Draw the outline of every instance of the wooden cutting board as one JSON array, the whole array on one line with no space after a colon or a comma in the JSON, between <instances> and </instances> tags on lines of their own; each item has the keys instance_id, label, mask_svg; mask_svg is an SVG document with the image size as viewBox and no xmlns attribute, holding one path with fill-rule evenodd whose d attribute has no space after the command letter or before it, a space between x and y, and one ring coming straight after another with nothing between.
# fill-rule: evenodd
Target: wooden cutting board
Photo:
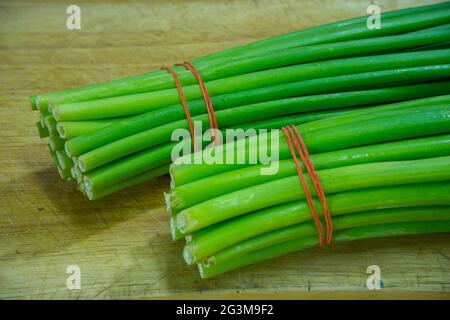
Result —
<instances>
[{"instance_id":1,"label":"wooden cutting board","mask_svg":"<svg viewBox=\"0 0 450 320\"><path fill-rule=\"evenodd\" d=\"M163 65L274 35L341 19L364 15L370 1L189 1L92 1L76 1L81 9L81 30L67 30L66 25L66 5L54 0L48 0L40 4L24 1L0 1L0 282L0 298L144 298L157 297L224 298L254 298L437 297L450 298L450 235L439 235L367 241L336 246L332 249L315 249L287 256L236 271L211 280L201 280L195 269L186 266L181 258L182 244L171 242L168 229L168 218L163 205L163 192L168 189L168 179L164 177L116 194L101 201L89 202L74 190L73 186L60 180L52 165L44 141L38 140L34 124L39 114L30 112L27 95L98 82L149 71ZM366 286L368 265L380 266L383 289L370 291ZM67 267L77 265L81 272L81 290L69 290L66 285ZM383 10L430 3L435 1L379 1Z\"/></svg>"}]
</instances>

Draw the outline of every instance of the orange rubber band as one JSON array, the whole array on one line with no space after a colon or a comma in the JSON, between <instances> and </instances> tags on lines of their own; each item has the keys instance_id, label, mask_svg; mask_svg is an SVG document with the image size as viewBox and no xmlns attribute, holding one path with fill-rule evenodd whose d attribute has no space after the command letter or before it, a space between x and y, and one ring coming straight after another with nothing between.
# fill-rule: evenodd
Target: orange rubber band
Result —
<instances>
[{"instance_id":1,"label":"orange rubber band","mask_svg":"<svg viewBox=\"0 0 450 320\"><path fill-rule=\"evenodd\" d=\"M329 246L332 242L333 229L331 215L326 199L324 191L320 183L320 181L305 144L296 126L291 125L282 128L298 173L301 180L302 187L304 188L306 199L320 236L320 246L323 246L324 241L323 236L323 228L314 206L311 194L304 179L302 171L295 152L296 150L310 177L320 202L322 206L326 225L326 242Z\"/></svg>"},{"instance_id":2,"label":"orange rubber band","mask_svg":"<svg viewBox=\"0 0 450 320\"><path fill-rule=\"evenodd\" d=\"M283 127L282 130L285 136L292 158L295 164L300 182L304 190L305 195L309 209L316 225L317 230L319 234L320 240L320 246L323 246L324 241L323 238L323 229L322 224L315 208L313 200L308 187L304 178L302 170L296 155L294 145L292 141L295 138L291 131L289 127Z\"/></svg>"},{"instance_id":3,"label":"orange rubber band","mask_svg":"<svg viewBox=\"0 0 450 320\"><path fill-rule=\"evenodd\" d=\"M331 215L326 199L324 191L319 178L316 171L311 159L310 155L302 138L296 126L291 125L290 127L295 134L297 139L296 139L302 152L304 157L303 161L313 182L315 188L320 202L323 208L323 211L326 224L326 228L327 236L326 242L329 246L332 242L333 228L332 222Z\"/></svg>"},{"instance_id":4,"label":"orange rubber band","mask_svg":"<svg viewBox=\"0 0 450 320\"><path fill-rule=\"evenodd\" d=\"M199 84L203 97L206 107L210 124L210 128L212 129L212 140L216 145L220 145L220 140L216 134L217 134L218 125L217 120L212 103L211 99L208 93L208 91L204 82L202 79L200 74L190 62L186 61L180 64L175 64L178 66L183 66L191 72L197 80Z\"/></svg>"},{"instance_id":5,"label":"orange rubber band","mask_svg":"<svg viewBox=\"0 0 450 320\"><path fill-rule=\"evenodd\" d=\"M180 99L188 122L189 128L191 134L191 138L193 141L194 148L194 152L200 151L199 150L199 149L197 141L195 134L195 130L191 115L183 92L182 90L180 81L176 73L170 67L166 66L163 66L159 69L164 70L166 70L173 76Z\"/></svg>"}]
</instances>

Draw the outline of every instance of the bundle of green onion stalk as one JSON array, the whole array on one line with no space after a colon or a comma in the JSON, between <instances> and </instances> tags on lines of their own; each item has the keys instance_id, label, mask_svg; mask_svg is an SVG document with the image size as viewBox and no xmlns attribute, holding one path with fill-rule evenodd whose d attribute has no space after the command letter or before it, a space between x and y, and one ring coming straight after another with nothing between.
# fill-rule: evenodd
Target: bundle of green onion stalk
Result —
<instances>
[{"instance_id":1,"label":"bundle of green onion stalk","mask_svg":"<svg viewBox=\"0 0 450 320\"><path fill-rule=\"evenodd\" d=\"M353 111L343 115L311 122L297 126L310 153L331 212L334 229L334 243L352 240L450 231L450 94ZM264 163L261 158L254 164L194 164L193 159L203 154L197 153L178 159L170 168L172 187L165 200L170 214L172 235L175 240L185 238L184 259L189 264L197 264L201 277L208 278L244 266L303 249L319 245L319 237L285 138L281 133L278 139L279 156L277 173L270 175L261 175L261 168L275 163ZM252 143L253 136L242 143L228 144L204 151L224 158L229 152L233 154L258 155L261 144ZM319 215L324 215L309 176L304 174Z\"/></svg>"},{"instance_id":2,"label":"bundle of green onion stalk","mask_svg":"<svg viewBox=\"0 0 450 320\"><path fill-rule=\"evenodd\" d=\"M450 94L450 2L382 13L382 29L367 29L366 16L294 32L219 52L191 60L205 82L215 110L220 129L235 128L277 128L290 124L300 125L323 119L330 119L385 104ZM172 132L179 128L187 129L188 125L173 78L167 71L157 70L146 74L88 86L30 97L32 108L39 111L41 118L37 125L41 137L48 137L50 152L62 178L76 182L79 189L90 199L95 199L167 173L171 158L171 151L175 143L171 139ZM208 118L198 83L192 73L182 67L174 66L173 70L178 73L193 121L202 121L204 127L208 126Z\"/></svg>"}]
</instances>

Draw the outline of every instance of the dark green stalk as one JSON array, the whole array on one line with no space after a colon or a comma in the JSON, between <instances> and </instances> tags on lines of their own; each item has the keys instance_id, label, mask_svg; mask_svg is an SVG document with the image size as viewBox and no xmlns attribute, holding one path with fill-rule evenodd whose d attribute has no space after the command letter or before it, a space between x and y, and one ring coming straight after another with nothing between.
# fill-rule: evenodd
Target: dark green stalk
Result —
<instances>
[{"instance_id":1,"label":"dark green stalk","mask_svg":"<svg viewBox=\"0 0 450 320\"><path fill-rule=\"evenodd\" d=\"M330 24L295 32L264 40L254 43L215 54L215 58L233 57L237 60L247 56L254 56L289 48L291 43L295 46L302 45L308 45L320 43L327 43L352 39L361 39L411 31L420 29L419 24L423 27L426 25L430 26L435 24L427 22L430 19L443 21L447 21L446 11L449 7L449 3L437 5L435 8L430 6L426 7L407 9L404 11L396 11L383 13L384 22L383 28L375 30L368 30L367 25L367 17L362 17L335 24ZM256 45L258 47L257 52L253 50L246 52L242 56L241 50L254 49ZM436 15L439 10L441 14ZM317 33L318 29L321 32Z\"/></svg>"},{"instance_id":2,"label":"dark green stalk","mask_svg":"<svg viewBox=\"0 0 450 320\"><path fill-rule=\"evenodd\" d=\"M303 113L303 112L290 115L261 120L248 123L241 123L235 126L229 128L237 130L240 129L249 130L274 129L278 129L282 127L287 124L298 125L304 124L310 122L316 121L327 118L332 117L340 116L354 111L372 107L372 105L367 105L360 107L346 107L343 109L335 109L324 111L309 112Z\"/></svg>"},{"instance_id":3,"label":"dark green stalk","mask_svg":"<svg viewBox=\"0 0 450 320\"><path fill-rule=\"evenodd\" d=\"M47 132L48 130L50 136L57 135L58 135L58 133L56 129L56 125L57 123L53 116L52 115L48 115L43 118L43 123L47 129Z\"/></svg>"},{"instance_id":4,"label":"dark green stalk","mask_svg":"<svg viewBox=\"0 0 450 320\"><path fill-rule=\"evenodd\" d=\"M64 145L65 141L61 138L58 136L53 136L49 137L49 142L48 142L51 149L54 152L65 149L64 148Z\"/></svg>"},{"instance_id":5,"label":"dark green stalk","mask_svg":"<svg viewBox=\"0 0 450 320\"><path fill-rule=\"evenodd\" d=\"M38 108L36 102L36 95L31 95L30 97L29 95L29 100L31 108L33 111L38 110Z\"/></svg>"},{"instance_id":6,"label":"dark green stalk","mask_svg":"<svg viewBox=\"0 0 450 320\"><path fill-rule=\"evenodd\" d=\"M68 157L64 150L59 150L55 152L58 163L60 168L65 171L67 172L73 166L73 162L71 158Z\"/></svg>"},{"instance_id":7,"label":"dark green stalk","mask_svg":"<svg viewBox=\"0 0 450 320\"><path fill-rule=\"evenodd\" d=\"M367 55L396 52L413 48L430 45L444 41L450 40L450 25L446 24L435 27L405 34L398 34L390 36L353 40L334 43L328 43L303 47L294 47L265 54L241 59L233 60L227 63L220 62L215 66L211 66L204 73L214 73L214 78L219 79L240 74L298 64L324 60Z\"/></svg>"},{"instance_id":8,"label":"dark green stalk","mask_svg":"<svg viewBox=\"0 0 450 320\"><path fill-rule=\"evenodd\" d=\"M47 126L43 125L45 126L42 125L42 121L38 121L37 123L36 121L36 126L38 130L39 137L41 138L45 138L49 136L50 135L48 130Z\"/></svg>"},{"instance_id":9,"label":"dark green stalk","mask_svg":"<svg viewBox=\"0 0 450 320\"><path fill-rule=\"evenodd\" d=\"M340 59L309 63L266 70L206 82L210 96L214 96L294 82L355 73L432 65L450 63L450 50L444 49L442 50L432 50L421 52L410 52ZM58 121L75 121L117 117L138 114L179 103L179 95L177 89L164 90L125 96L115 97L76 103L57 105L51 107L53 115ZM188 101L202 98L202 94L198 84L183 87L184 95Z\"/></svg>"},{"instance_id":10,"label":"dark green stalk","mask_svg":"<svg viewBox=\"0 0 450 320\"><path fill-rule=\"evenodd\" d=\"M352 34L352 25L355 30L365 27L366 17L362 17L333 23L317 27L299 31L260 41L243 46L222 51L192 60L195 65L204 73L212 63L220 61L225 64L229 61L235 59L241 59L247 56L255 56L278 50L280 44L285 47L295 47L321 43L327 43L356 38L379 36L385 34L393 34L406 32L393 28L387 21L403 17L407 17L410 22L408 27L411 31L423 28L423 24L418 22L422 17L431 21L437 21L434 12L445 12L449 7L448 3L426 6L383 13L384 26L382 31L371 30ZM37 105L42 109L47 109L47 101L51 98L54 102L63 103L81 101L117 96L163 89L175 86L166 72L158 71L113 81L41 95L37 98L31 97L32 107ZM182 68L174 67L182 80L183 85L195 83L191 74Z\"/></svg>"}]
</instances>

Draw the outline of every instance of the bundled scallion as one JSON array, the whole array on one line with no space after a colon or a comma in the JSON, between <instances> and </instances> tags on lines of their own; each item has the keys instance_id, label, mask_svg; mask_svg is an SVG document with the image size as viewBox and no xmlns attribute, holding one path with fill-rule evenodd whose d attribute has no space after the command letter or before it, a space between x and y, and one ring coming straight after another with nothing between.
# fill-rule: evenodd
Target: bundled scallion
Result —
<instances>
[{"instance_id":1,"label":"bundled scallion","mask_svg":"<svg viewBox=\"0 0 450 320\"><path fill-rule=\"evenodd\" d=\"M382 237L450 231L450 105L448 96L444 96L352 111L342 115L311 122L297 126L310 153L321 184L326 194L327 203L332 215L335 242ZM265 164L259 150L264 147L257 140L270 141L261 135L245 139L245 143L231 143L181 158L171 165L171 190L166 196L167 207L170 215L172 238L186 240L183 255L187 264L197 264L201 276L207 278L238 268L285 254L319 245L319 239L306 198L306 193L299 181L296 168L283 135L269 142L280 158ZM207 154L224 155L228 153L249 155L256 150L257 163L241 163L195 164L194 159L203 157ZM304 172L307 185L312 194L314 204L322 217L323 211L309 175ZM277 168L273 174L260 174L269 165Z\"/></svg>"}]
</instances>

